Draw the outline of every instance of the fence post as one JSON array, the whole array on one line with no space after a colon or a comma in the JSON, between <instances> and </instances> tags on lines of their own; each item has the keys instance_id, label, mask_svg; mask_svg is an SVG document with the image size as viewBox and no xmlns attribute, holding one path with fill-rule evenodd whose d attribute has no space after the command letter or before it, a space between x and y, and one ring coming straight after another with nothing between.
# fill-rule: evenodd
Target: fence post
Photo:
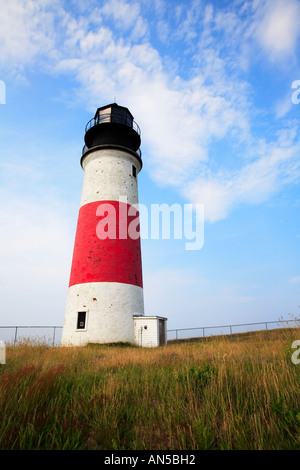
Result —
<instances>
[{"instance_id":1,"label":"fence post","mask_svg":"<svg viewBox=\"0 0 300 470\"><path fill-rule=\"evenodd\" d=\"M230 324L230 330L231 342L233 338L232 335L232 327Z\"/></svg>"},{"instance_id":2,"label":"fence post","mask_svg":"<svg viewBox=\"0 0 300 470\"><path fill-rule=\"evenodd\" d=\"M206 341L205 334L204 330L206 329L203 327L203 335L204 341Z\"/></svg>"},{"instance_id":3,"label":"fence post","mask_svg":"<svg viewBox=\"0 0 300 470\"><path fill-rule=\"evenodd\" d=\"M17 331L18 327L17 326L15 332L14 345L16 344L17 335Z\"/></svg>"},{"instance_id":4,"label":"fence post","mask_svg":"<svg viewBox=\"0 0 300 470\"><path fill-rule=\"evenodd\" d=\"M267 321L266 324L266 338L268 341L268 334Z\"/></svg>"},{"instance_id":5,"label":"fence post","mask_svg":"<svg viewBox=\"0 0 300 470\"><path fill-rule=\"evenodd\" d=\"M54 348L55 340L55 332L56 328L54 325L53 329L54 327L53 336L53 346Z\"/></svg>"}]
</instances>

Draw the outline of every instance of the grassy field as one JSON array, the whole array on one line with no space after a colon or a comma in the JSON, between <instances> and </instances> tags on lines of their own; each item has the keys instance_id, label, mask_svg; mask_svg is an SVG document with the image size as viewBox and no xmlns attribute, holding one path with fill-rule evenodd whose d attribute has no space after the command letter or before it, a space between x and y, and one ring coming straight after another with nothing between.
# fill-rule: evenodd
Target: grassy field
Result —
<instances>
[{"instance_id":1,"label":"grassy field","mask_svg":"<svg viewBox=\"0 0 300 470\"><path fill-rule=\"evenodd\" d=\"M6 349L6 365L0 365L0 449L78 449L145 450L252 449L300 449L300 365L292 362L292 342L300 337L300 329L273 333L267 342L264 335L257 335L247 340L231 341L227 338L217 338L207 342L174 344L154 349L143 349L126 345L104 346L91 345L81 348L54 348L44 345L22 344Z\"/></svg>"}]
</instances>

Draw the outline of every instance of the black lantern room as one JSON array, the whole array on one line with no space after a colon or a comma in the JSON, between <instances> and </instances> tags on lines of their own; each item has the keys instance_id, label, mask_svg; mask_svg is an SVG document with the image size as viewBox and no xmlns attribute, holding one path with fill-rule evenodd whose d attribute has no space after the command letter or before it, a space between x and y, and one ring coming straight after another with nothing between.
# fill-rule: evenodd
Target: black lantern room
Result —
<instances>
[{"instance_id":1,"label":"black lantern room","mask_svg":"<svg viewBox=\"0 0 300 470\"><path fill-rule=\"evenodd\" d=\"M129 110L125 107L120 106L115 103L98 108L93 119L90 120L86 126L85 131L85 146L83 150L83 157L90 149L101 146L118 148L123 147L135 153L138 158L141 159L141 153L139 149L141 142L140 129Z\"/></svg>"}]
</instances>

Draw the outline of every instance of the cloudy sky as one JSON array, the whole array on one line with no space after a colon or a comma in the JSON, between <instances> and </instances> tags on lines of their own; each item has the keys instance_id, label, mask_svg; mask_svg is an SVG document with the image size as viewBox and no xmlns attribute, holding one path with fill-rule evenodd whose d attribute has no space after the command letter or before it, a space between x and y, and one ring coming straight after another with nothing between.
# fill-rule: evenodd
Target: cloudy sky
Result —
<instances>
[{"instance_id":1,"label":"cloudy sky","mask_svg":"<svg viewBox=\"0 0 300 470\"><path fill-rule=\"evenodd\" d=\"M143 169L139 176L139 200L148 207L154 204L204 204L204 244L201 250L185 250L185 240L152 240L142 240L145 302L146 313L168 316L168 329L276 320L299 314L300 296L300 185L300 141L299 137L300 97L300 2L296 0L109 0L0 0L0 89L1 243L0 247L1 325L62 325L63 321L74 239L83 178L80 161L85 125L93 116L96 108L115 101L129 108L142 131Z\"/></svg>"}]
</instances>

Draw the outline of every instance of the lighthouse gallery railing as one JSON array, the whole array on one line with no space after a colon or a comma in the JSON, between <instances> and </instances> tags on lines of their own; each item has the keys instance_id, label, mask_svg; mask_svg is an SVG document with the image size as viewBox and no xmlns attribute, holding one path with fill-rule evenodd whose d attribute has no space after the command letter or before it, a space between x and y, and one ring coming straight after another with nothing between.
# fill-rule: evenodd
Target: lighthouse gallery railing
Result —
<instances>
[{"instance_id":1,"label":"lighthouse gallery railing","mask_svg":"<svg viewBox=\"0 0 300 470\"><path fill-rule=\"evenodd\" d=\"M93 127L97 125L108 123L118 123L130 127L134 130L140 135L141 135L141 133L139 125L133 120L128 119L127 117L117 115L110 113L106 113L108 114L102 114L98 116L91 119L87 124L85 128L85 132L86 132ZM84 145L82 150L82 154L84 154L89 148L85 145ZM139 148L136 152L139 157L141 158L142 157L142 153L140 149Z\"/></svg>"},{"instance_id":2,"label":"lighthouse gallery railing","mask_svg":"<svg viewBox=\"0 0 300 470\"><path fill-rule=\"evenodd\" d=\"M118 123L130 127L134 130L140 135L141 135L140 127L139 126L134 120L128 119L128 117L111 113L106 113L108 114L102 114L95 117L90 120L87 124L85 128L85 132L86 132L91 128L97 125L108 123Z\"/></svg>"}]
</instances>

